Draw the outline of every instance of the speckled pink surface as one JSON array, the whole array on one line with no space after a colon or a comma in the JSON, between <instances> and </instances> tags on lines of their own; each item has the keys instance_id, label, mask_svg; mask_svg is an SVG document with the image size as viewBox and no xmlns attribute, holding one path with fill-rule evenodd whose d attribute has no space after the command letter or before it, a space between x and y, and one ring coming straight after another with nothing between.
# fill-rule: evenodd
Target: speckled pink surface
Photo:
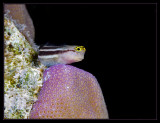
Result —
<instances>
[{"instance_id":1,"label":"speckled pink surface","mask_svg":"<svg viewBox=\"0 0 160 123\"><path fill-rule=\"evenodd\" d=\"M42 118L47 119L52 118L50 119L59 118L70 118L68 119L75 118L83 118L83 119L87 118L91 118L95 119L100 118L108 118L108 114L106 106L101 89L95 77L91 74L81 69L68 65L59 64L51 67L44 71L44 82L40 92L38 96L38 99L35 104L34 104L30 113L30 118L33 119L37 119Z\"/></svg>"}]
</instances>

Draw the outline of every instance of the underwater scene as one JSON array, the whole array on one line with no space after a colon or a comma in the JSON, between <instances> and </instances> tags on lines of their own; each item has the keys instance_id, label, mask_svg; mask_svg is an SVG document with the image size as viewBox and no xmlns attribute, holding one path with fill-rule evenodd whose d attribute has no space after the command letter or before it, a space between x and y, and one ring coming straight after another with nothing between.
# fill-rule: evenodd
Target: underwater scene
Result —
<instances>
[{"instance_id":1,"label":"underwater scene","mask_svg":"<svg viewBox=\"0 0 160 123\"><path fill-rule=\"evenodd\" d=\"M5 119L91 119L120 120L127 119L131 120L136 119L156 119L156 56L156 13L155 4L128 4L86 3L61 3L31 4L28 3L24 4L4 4L4 40L3 44L4 48L4 93L4 111L3 118Z\"/></svg>"}]
</instances>

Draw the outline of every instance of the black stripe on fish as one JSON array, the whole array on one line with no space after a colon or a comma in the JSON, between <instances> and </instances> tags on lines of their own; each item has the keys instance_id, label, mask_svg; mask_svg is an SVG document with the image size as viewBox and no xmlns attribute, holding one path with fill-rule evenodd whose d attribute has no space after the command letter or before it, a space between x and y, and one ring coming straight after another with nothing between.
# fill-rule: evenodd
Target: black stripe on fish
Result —
<instances>
[{"instance_id":1,"label":"black stripe on fish","mask_svg":"<svg viewBox=\"0 0 160 123\"><path fill-rule=\"evenodd\" d=\"M62 46L47 46L49 47L45 46L40 49L53 49L62 48Z\"/></svg>"},{"instance_id":2,"label":"black stripe on fish","mask_svg":"<svg viewBox=\"0 0 160 123\"><path fill-rule=\"evenodd\" d=\"M56 51L39 51L39 56L51 55L60 54L70 51L76 52L74 51L76 50L58 50Z\"/></svg>"}]
</instances>

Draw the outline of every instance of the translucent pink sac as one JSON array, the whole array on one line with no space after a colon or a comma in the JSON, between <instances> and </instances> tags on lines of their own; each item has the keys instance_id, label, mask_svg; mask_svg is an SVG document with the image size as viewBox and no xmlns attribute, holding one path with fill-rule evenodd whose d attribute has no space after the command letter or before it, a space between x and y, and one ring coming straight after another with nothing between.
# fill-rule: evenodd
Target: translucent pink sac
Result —
<instances>
[{"instance_id":1,"label":"translucent pink sac","mask_svg":"<svg viewBox=\"0 0 160 123\"><path fill-rule=\"evenodd\" d=\"M59 119L57 118L68 119L108 119L108 112L106 106L101 89L95 77L91 74L90 73L78 68L74 67L70 65L59 64L51 67L46 70L45 69L43 80L44 78L43 86L38 96L38 99L35 104L34 104L30 113L30 119Z\"/></svg>"}]
</instances>

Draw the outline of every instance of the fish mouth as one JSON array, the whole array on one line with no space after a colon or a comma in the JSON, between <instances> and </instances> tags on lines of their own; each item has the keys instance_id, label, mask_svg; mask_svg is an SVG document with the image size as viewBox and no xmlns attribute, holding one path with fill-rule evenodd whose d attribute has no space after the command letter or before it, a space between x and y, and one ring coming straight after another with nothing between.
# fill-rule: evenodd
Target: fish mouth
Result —
<instances>
[{"instance_id":1,"label":"fish mouth","mask_svg":"<svg viewBox=\"0 0 160 123\"><path fill-rule=\"evenodd\" d=\"M83 55L82 57L78 57L76 60L76 62L80 61L84 59Z\"/></svg>"}]
</instances>

